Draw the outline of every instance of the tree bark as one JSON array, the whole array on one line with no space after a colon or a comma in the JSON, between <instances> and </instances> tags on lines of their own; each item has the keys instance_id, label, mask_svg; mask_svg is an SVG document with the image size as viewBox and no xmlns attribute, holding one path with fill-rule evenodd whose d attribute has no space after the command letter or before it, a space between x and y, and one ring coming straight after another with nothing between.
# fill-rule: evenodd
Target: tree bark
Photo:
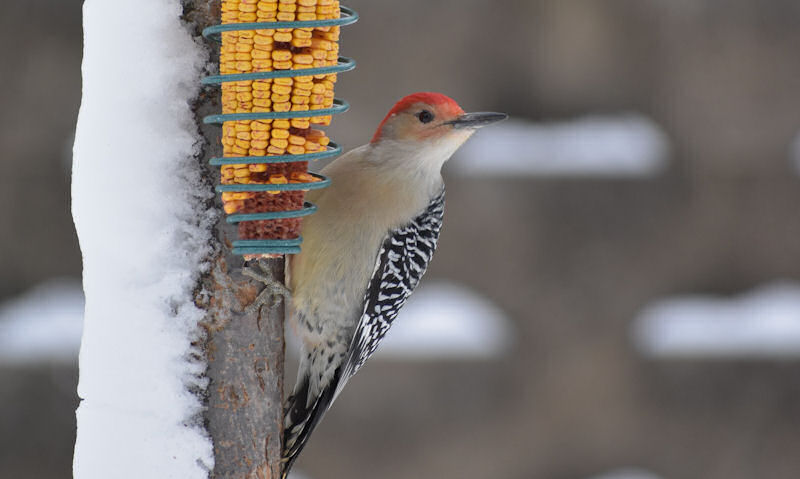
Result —
<instances>
[{"instance_id":1,"label":"tree bark","mask_svg":"<svg viewBox=\"0 0 800 479\"><path fill-rule=\"evenodd\" d=\"M198 305L209 312L205 324L207 334L204 349L208 363L207 375L209 382L206 393L207 403L205 422L214 447L215 465L210 477L214 479L279 479L281 472L281 448L283 409L284 335L284 307L282 302L274 308L264 307L252 312L246 310L263 288L263 284L241 274L242 258L231 254L229 242L237 233L221 218L217 229L218 255L211 260L211 268L198 291ZM209 181L209 189L218 179L218 170L208 166L208 159L220 151L219 127L202 124L202 116L220 112L219 91L216 87L202 90L193 108L198 126L204 138L203 153L199 159ZM219 23L219 0L182 0L184 21L199 39L202 28ZM284 281L284 259L275 259L266 263L275 279ZM209 43L209 63L218 64L218 47ZM214 201L222 212L220 199L215 196Z\"/></svg>"},{"instance_id":2,"label":"tree bark","mask_svg":"<svg viewBox=\"0 0 800 479\"><path fill-rule=\"evenodd\" d=\"M281 473L280 460L281 456L283 377L284 362L283 303L270 309L266 306L259 311L250 313L243 311L256 297L264 285L244 278L240 273L225 270L225 259L219 258L211 277L213 290L210 301L212 321L208 326L208 335L205 349L208 361L208 408L206 414L207 427L214 444L215 468L211 477L217 479L278 479ZM274 278L283 279L283 260L273 260L269 262Z\"/></svg>"}]
</instances>

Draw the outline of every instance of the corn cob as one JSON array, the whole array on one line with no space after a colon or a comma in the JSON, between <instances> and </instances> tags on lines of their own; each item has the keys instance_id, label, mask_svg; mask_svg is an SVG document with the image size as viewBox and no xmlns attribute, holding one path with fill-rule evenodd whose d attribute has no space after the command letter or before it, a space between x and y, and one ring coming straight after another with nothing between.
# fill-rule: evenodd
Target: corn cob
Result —
<instances>
[{"instance_id":1,"label":"corn cob","mask_svg":"<svg viewBox=\"0 0 800 479\"><path fill-rule=\"evenodd\" d=\"M288 29L269 29L223 32L220 53L220 74L231 74L293 69L297 70L337 65L339 26L328 27ZM222 83L222 113L309 111L332 107L336 74L327 74ZM287 120L228 121L223 124L222 133L223 157L249 156L296 155L323 151L329 143L327 135L313 126L330 124L331 118L328 114ZM321 20L339 18L339 2L335 0L223 0L221 7L222 23L234 23ZM279 184L318 181L307 173L307 162L275 163L225 165L221 167L221 184ZM229 214L300 209L303 204L304 191L275 191L261 192L226 192L222 197L225 212ZM244 239L287 238L297 236L300 219L249 221L240 223L240 237Z\"/></svg>"}]
</instances>

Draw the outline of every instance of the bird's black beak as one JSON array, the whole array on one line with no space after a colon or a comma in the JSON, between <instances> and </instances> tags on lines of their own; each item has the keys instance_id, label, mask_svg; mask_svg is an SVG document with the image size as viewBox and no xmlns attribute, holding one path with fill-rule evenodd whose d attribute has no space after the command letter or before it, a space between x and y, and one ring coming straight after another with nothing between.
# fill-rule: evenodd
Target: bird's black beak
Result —
<instances>
[{"instance_id":1,"label":"bird's black beak","mask_svg":"<svg viewBox=\"0 0 800 479\"><path fill-rule=\"evenodd\" d=\"M457 129L475 129L504 120L509 116L505 113L489 112L474 112L472 113L466 113L453 120L446 123L451 125Z\"/></svg>"}]
</instances>

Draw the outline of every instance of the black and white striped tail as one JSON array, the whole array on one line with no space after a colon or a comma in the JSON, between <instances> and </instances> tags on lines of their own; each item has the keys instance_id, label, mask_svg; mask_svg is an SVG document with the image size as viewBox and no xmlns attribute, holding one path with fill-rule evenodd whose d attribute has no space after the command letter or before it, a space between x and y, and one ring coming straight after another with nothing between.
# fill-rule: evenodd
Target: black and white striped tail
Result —
<instances>
[{"instance_id":1,"label":"black and white striped tail","mask_svg":"<svg viewBox=\"0 0 800 479\"><path fill-rule=\"evenodd\" d=\"M332 381L323 389L317 398L312 399L312 403L308 405L309 379L305 378L301 386L287 400L284 411L283 458L282 457L283 466L282 479L286 479L291 468L306 444L312 432L332 404L341 370L337 370Z\"/></svg>"}]
</instances>

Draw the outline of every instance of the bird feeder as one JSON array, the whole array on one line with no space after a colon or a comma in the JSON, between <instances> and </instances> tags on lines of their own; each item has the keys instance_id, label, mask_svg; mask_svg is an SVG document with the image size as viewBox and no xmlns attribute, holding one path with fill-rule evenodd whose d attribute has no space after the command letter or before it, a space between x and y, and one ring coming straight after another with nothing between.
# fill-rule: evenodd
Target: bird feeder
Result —
<instances>
[{"instance_id":1,"label":"bird feeder","mask_svg":"<svg viewBox=\"0 0 800 479\"><path fill-rule=\"evenodd\" d=\"M348 102L333 97L337 74L354 69L355 61L338 55L339 28L357 21L357 13L333 0L222 0L222 23L205 29L202 36L220 43L220 74L202 78L203 85L221 85L222 113L204 117L204 123L221 124L223 156L212 158L209 164L220 167L221 179L215 190L221 194L227 222L238 225L238 239L233 242L233 253L252 257L272 257L299 252L302 239L300 232L301 217L314 213L316 206L304 200L306 191L326 187L330 182L326 177L308 171L308 162L338 156L342 149L317 127L330 125L332 115L348 111Z\"/></svg>"}]
</instances>

